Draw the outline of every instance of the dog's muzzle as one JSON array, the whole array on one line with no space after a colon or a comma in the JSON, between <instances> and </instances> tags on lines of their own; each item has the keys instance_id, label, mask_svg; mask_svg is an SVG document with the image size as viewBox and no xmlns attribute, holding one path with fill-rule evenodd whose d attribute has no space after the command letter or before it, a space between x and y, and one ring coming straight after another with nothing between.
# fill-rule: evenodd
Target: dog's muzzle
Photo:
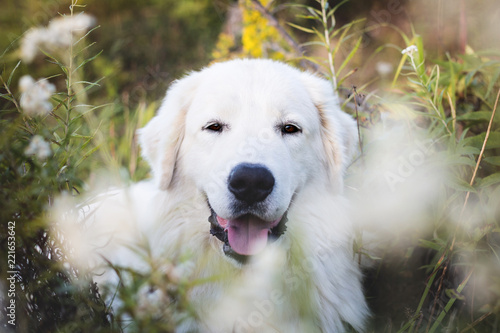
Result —
<instances>
[{"instance_id":1,"label":"dog's muzzle","mask_svg":"<svg viewBox=\"0 0 500 333\"><path fill-rule=\"evenodd\" d=\"M232 214L235 218L226 219L217 215L210 206L212 214L209 218L211 225L211 233L224 243L223 248L226 255L233 258L242 263L247 261L248 257L259 253L266 247L269 241L273 241L281 236L285 230L286 216L284 215L272 221L260 219L261 213L265 211L266 201L274 189L275 179L270 170L262 164L240 163L233 168L227 180L227 187L232 196Z\"/></svg>"},{"instance_id":2,"label":"dog's muzzle","mask_svg":"<svg viewBox=\"0 0 500 333\"><path fill-rule=\"evenodd\" d=\"M228 233L228 229L221 226L218 221L217 215L212 208L211 210L212 213L208 219L211 225L210 234L214 236L218 239L223 243L223 250L225 255L236 260L242 264L247 263L251 255L245 255L237 253L231 246L229 240ZM267 242L273 242L286 232L286 227L287 217L285 212L280 221L273 227L269 229L267 237ZM251 218L250 216L241 218Z\"/></svg>"}]
</instances>

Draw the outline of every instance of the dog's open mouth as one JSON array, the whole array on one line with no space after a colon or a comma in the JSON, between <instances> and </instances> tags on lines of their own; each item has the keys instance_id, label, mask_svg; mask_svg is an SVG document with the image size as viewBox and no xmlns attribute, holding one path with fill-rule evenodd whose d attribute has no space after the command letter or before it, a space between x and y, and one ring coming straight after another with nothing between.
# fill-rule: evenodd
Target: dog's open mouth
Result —
<instances>
[{"instance_id":1,"label":"dog's open mouth","mask_svg":"<svg viewBox=\"0 0 500 333\"><path fill-rule=\"evenodd\" d=\"M224 219L217 215L212 208L212 213L208 220L211 224L211 228L210 233L215 236L224 243L223 250L226 255L233 258L242 263L246 262L250 256L258 254L265 248L267 244L279 238L286 230L286 213L280 218L270 222L261 219L251 214L246 214L235 219Z\"/></svg>"}]
</instances>

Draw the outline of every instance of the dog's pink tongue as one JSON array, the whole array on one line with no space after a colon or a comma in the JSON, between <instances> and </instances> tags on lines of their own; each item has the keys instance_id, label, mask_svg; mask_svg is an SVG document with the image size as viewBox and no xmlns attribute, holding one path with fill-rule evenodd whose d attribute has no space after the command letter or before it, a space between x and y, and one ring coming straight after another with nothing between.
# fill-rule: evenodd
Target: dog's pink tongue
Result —
<instances>
[{"instance_id":1,"label":"dog's pink tongue","mask_svg":"<svg viewBox=\"0 0 500 333\"><path fill-rule=\"evenodd\" d=\"M229 220L227 225L228 235L228 240L231 247L234 251L241 255L253 255L262 251L266 246L270 228L269 224L253 216L247 216L240 219L233 220Z\"/></svg>"}]
</instances>

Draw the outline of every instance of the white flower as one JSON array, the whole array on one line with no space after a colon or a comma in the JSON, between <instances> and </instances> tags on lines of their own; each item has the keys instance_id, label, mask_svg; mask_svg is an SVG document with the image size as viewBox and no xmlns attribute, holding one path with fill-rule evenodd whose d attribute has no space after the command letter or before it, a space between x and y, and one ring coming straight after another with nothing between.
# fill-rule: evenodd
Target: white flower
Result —
<instances>
[{"instance_id":1,"label":"white flower","mask_svg":"<svg viewBox=\"0 0 500 333\"><path fill-rule=\"evenodd\" d=\"M19 90L24 93L25 92L32 88L35 84L35 82L33 78L29 75L25 75L21 77L19 81Z\"/></svg>"},{"instance_id":2,"label":"white flower","mask_svg":"<svg viewBox=\"0 0 500 333\"><path fill-rule=\"evenodd\" d=\"M35 58L39 52L39 50L46 42L47 33L47 29L43 28L38 28L36 29L30 29L24 36L21 42L20 53L20 58L27 63L31 63Z\"/></svg>"},{"instance_id":3,"label":"white flower","mask_svg":"<svg viewBox=\"0 0 500 333\"><path fill-rule=\"evenodd\" d=\"M52 105L49 100L56 90L53 84L49 83L47 79L41 79L36 82L34 80L30 75L25 75L19 81L19 88L22 93L20 101L21 108L23 109L24 113L30 116L43 115L41 116L48 114L52 109Z\"/></svg>"},{"instance_id":4,"label":"white flower","mask_svg":"<svg viewBox=\"0 0 500 333\"><path fill-rule=\"evenodd\" d=\"M26 149L25 151L25 155L29 156L34 155L40 160L44 160L51 156L52 153L50 148L50 144L43 139L44 138L39 135L35 135L31 140L29 145Z\"/></svg>"},{"instance_id":5,"label":"white flower","mask_svg":"<svg viewBox=\"0 0 500 333\"><path fill-rule=\"evenodd\" d=\"M379 61L381 62L377 62L376 66L376 70L380 76L385 76L383 77L390 75L393 71L393 66L391 63L387 62Z\"/></svg>"},{"instance_id":6,"label":"white flower","mask_svg":"<svg viewBox=\"0 0 500 333\"><path fill-rule=\"evenodd\" d=\"M82 13L74 16L64 16L56 18L49 22L48 29L52 31L67 31L72 33L76 36L82 36L91 28L97 23L94 17L90 15Z\"/></svg>"},{"instance_id":7,"label":"white flower","mask_svg":"<svg viewBox=\"0 0 500 333\"><path fill-rule=\"evenodd\" d=\"M47 27L34 28L28 31L24 36L21 42L20 56L22 60L28 63L32 62L39 53L40 49L51 53L59 51L63 51L77 41L77 38L84 36L86 32L96 24L96 19L92 16L83 13L75 16L65 16L56 18L51 21Z\"/></svg>"},{"instance_id":8,"label":"white flower","mask_svg":"<svg viewBox=\"0 0 500 333\"><path fill-rule=\"evenodd\" d=\"M80 14L75 16L66 16L54 19L49 24L47 29L49 33L47 42L52 48L61 49L67 48L79 38L83 36L89 29L95 25L95 18L86 14Z\"/></svg>"},{"instance_id":9,"label":"white flower","mask_svg":"<svg viewBox=\"0 0 500 333\"><path fill-rule=\"evenodd\" d=\"M413 53L418 52L418 50L417 46L413 45L412 45L410 46L409 46L403 50L402 49L402 54L408 54L408 56L412 57Z\"/></svg>"}]
</instances>

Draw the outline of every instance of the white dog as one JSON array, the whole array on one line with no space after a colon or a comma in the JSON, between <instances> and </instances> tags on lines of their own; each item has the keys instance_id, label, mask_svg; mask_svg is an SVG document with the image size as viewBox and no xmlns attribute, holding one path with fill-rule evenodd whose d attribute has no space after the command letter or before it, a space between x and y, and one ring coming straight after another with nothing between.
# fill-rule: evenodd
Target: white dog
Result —
<instances>
[{"instance_id":1,"label":"white dog","mask_svg":"<svg viewBox=\"0 0 500 333\"><path fill-rule=\"evenodd\" d=\"M131 243L147 240L156 258L171 258L181 253L189 253L191 267L186 274L195 279L222 277L194 287L189 296L198 318L181 323L178 331L231 332L342 332L350 327L362 332L368 312L362 290L361 273L353 254L352 227L346 215L342 195L344 170L349 163L356 139L355 121L339 109L335 93L328 81L277 62L266 60L234 60L215 64L199 72L193 73L173 84L157 114L139 133L143 155L150 164L155 179L137 184L102 203L93 218L93 241L109 262L138 269L145 265L129 250Z\"/></svg>"}]
</instances>

